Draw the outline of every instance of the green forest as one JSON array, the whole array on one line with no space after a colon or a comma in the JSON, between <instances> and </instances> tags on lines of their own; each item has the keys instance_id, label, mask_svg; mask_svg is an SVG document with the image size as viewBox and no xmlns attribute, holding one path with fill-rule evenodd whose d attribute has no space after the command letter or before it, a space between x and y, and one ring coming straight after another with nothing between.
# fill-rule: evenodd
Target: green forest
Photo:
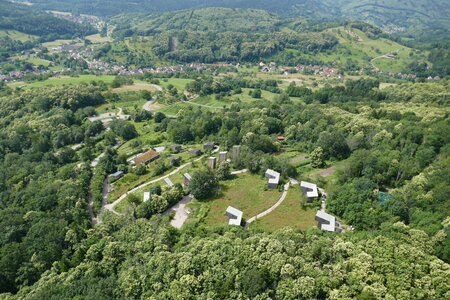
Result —
<instances>
[{"instance_id":1,"label":"green forest","mask_svg":"<svg viewBox=\"0 0 450 300\"><path fill-rule=\"evenodd\" d=\"M88 1L32 0L22 3L0 0L0 233L0 299L331 299L450 299L450 107L449 4L445 1L340 0L336 1L242 1L238 0L136 1L96 0Z\"/></svg>"},{"instance_id":2,"label":"green forest","mask_svg":"<svg viewBox=\"0 0 450 300\"><path fill-rule=\"evenodd\" d=\"M78 24L57 18L51 15L24 5L15 4L4 0L0 0L0 30L16 30L27 34L36 35L46 40L50 40L58 38L68 38L84 36L95 32L95 29L89 26Z\"/></svg>"},{"instance_id":3,"label":"green forest","mask_svg":"<svg viewBox=\"0 0 450 300\"><path fill-rule=\"evenodd\" d=\"M86 298L141 298L152 297L170 299L181 297L314 299L337 298L388 298L441 299L448 297L450 269L449 185L450 129L448 101L439 94L448 90L448 80L432 84L403 85L379 91L379 82L371 80L348 81L344 87L326 86L316 90L289 85L285 90L275 81L260 81L239 77L215 78L206 74L185 86L187 92L202 95L222 95L222 103L244 88L270 90L280 94L273 100L262 99L243 103L236 102L219 112L190 107L176 118L168 118L159 112L145 117L137 108L132 120L113 123L109 132L100 124L86 119L92 112L93 107L114 101L108 85L96 83L86 85L33 89L3 97L0 106L1 125L0 156L2 163L1 184L1 245L0 276L3 298L51 299ZM202 211L180 231L169 226L170 216L162 217L158 214L170 205L168 191L163 190L162 198L152 197L153 201L169 201L138 203L122 217L104 212L101 223L92 228L87 207L88 194L94 193L106 174L121 170L143 174L148 171L127 171L125 157L112 147L117 143L139 141L145 136L134 128L152 126L169 139L152 142L157 144L176 143L187 145L214 139L224 150L236 144L242 144L242 159L234 165L259 175L268 167L286 176L301 176L302 170L281 158L269 154L290 148L306 153L323 151L316 162L323 165L345 160L345 167L337 172L327 200L329 211L357 229L353 234L325 234L314 228L302 231L285 228L271 234L254 229L218 227L211 229L203 226ZM227 177L217 177L206 193L192 191L207 203L215 185ZM387 191L392 196L389 201L379 202L376 191ZM88 162L104 151L99 166L95 171ZM287 144L281 145L271 139L275 135L286 135ZM84 143L82 150L74 150L70 145ZM153 176L163 173L155 169Z\"/></svg>"}]
</instances>

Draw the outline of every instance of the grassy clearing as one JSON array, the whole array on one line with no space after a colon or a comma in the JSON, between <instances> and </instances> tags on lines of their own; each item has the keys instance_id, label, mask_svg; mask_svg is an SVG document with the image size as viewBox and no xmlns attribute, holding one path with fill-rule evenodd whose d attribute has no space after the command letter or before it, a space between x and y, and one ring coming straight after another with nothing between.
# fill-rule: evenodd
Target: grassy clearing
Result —
<instances>
[{"instance_id":1,"label":"grassy clearing","mask_svg":"<svg viewBox=\"0 0 450 300\"><path fill-rule=\"evenodd\" d=\"M158 110L158 111L163 113L167 115L177 115L180 110L187 109L192 106L192 105L184 103L179 103L177 104L176 104L164 107Z\"/></svg>"},{"instance_id":2,"label":"grassy clearing","mask_svg":"<svg viewBox=\"0 0 450 300\"><path fill-rule=\"evenodd\" d=\"M206 105L218 107L229 107L234 102L227 100L217 100L215 97L215 95L207 95L209 96L204 96L196 98L197 99L192 100L192 102L204 105Z\"/></svg>"},{"instance_id":3,"label":"grassy clearing","mask_svg":"<svg viewBox=\"0 0 450 300\"><path fill-rule=\"evenodd\" d=\"M314 218L315 216L316 210L312 208L302 208L300 203L302 195L298 185L291 186L285 199L279 207L269 214L251 224L251 228L260 229L267 231L273 231L285 227L290 227L296 229L300 229L304 230L316 226L317 224Z\"/></svg>"},{"instance_id":4,"label":"grassy clearing","mask_svg":"<svg viewBox=\"0 0 450 300\"><path fill-rule=\"evenodd\" d=\"M194 80L190 79L174 78L170 78L166 81L165 79L161 80L159 85L163 87L167 88L167 86L171 84L172 85L179 91L183 91L186 85L186 84Z\"/></svg>"},{"instance_id":5,"label":"grassy clearing","mask_svg":"<svg viewBox=\"0 0 450 300\"><path fill-rule=\"evenodd\" d=\"M27 83L26 89L30 88L48 86L58 86L74 84L89 83L92 81L102 81L106 83L110 83L114 80L115 76L111 75L81 75L77 77L61 76L52 77L44 81L40 81L28 84Z\"/></svg>"},{"instance_id":6,"label":"grassy clearing","mask_svg":"<svg viewBox=\"0 0 450 300\"><path fill-rule=\"evenodd\" d=\"M50 50L57 47L65 44L74 42L74 40L65 40L59 39L61 40L57 40L49 42L43 43L42 46L45 47Z\"/></svg>"},{"instance_id":7,"label":"grassy clearing","mask_svg":"<svg viewBox=\"0 0 450 300\"><path fill-rule=\"evenodd\" d=\"M23 42L34 40L38 38L38 36L26 34L15 30L0 30L0 38L4 37L8 37L14 40L20 41Z\"/></svg>"},{"instance_id":8,"label":"grassy clearing","mask_svg":"<svg viewBox=\"0 0 450 300\"><path fill-rule=\"evenodd\" d=\"M90 42L95 44L102 43L112 42L113 41L110 37L104 36L106 37L103 37L99 34L93 34L95 35L86 36L86 39L90 41Z\"/></svg>"},{"instance_id":9,"label":"grassy clearing","mask_svg":"<svg viewBox=\"0 0 450 300\"><path fill-rule=\"evenodd\" d=\"M267 183L265 179L257 175L245 173L237 176L233 180L226 181L221 184L221 194L216 198L204 203L210 209L204 221L207 227L214 227L227 225L229 219L225 216L225 212L228 206L232 206L244 212L244 218L248 219L264 211L277 202L281 194L278 190L266 190Z\"/></svg>"},{"instance_id":10,"label":"grassy clearing","mask_svg":"<svg viewBox=\"0 0 450 300\"><path fill-rule=\"evenodd\" d=\"M117 88L112 89L112 92L119 93L123 93L141 91L152 91L150 92L156 91L156 89L153 85L145 83L136 83L132 85L128 85Z\"/></svg>"},{"instance_id":11,"label":"grassy clearing","mask_svg":"<svg viewBox=\"0 0 450 300\"><path fill-rule=\"evenodd\" d=\"M28 62L36 66L40 66L40 65L48 67L49 66L51 62L47 60L43 59L35 58L26 60Z\"/></svg>"}]
</instances>

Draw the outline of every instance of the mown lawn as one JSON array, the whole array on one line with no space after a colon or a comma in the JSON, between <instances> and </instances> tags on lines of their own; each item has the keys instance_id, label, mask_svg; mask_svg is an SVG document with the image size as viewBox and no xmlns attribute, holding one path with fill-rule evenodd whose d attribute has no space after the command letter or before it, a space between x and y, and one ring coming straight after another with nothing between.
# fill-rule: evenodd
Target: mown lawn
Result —
<instances>
[{"instance_id":1,"label":"mown lawn","mask_svg":"<svg viewBox=\"0 0 450 300\"><path fill-rule=\"evenodd\" d=\"M300 204L302 195L298 185L292 185L289 190L285 199L279 207L269 214L257 220L250 225L251 228L260 229L267 231L273 231L285 227L290 227L296 229L300 229L304 230L318 225L314 218L317 210L310 208L302 208Z\"/></svg>"},{"instance_id":2,"label":"mown lawn","mask_svg":"<svg viewBox=\"0 0 450 300\"><path fill-rule=\"evenodd\" d=\"M95 44L98 43L103 43L112 42L113 40L109 37L105 36L103 37L99 34L94 34L92 35L84 37L91 42Z\"/></svg>"},{"instance_id":3,"label":"mown lawn","mask_svg":"<svg viewBox=\"0 0 450 300\"><path fill-rule=\"evenodd\" d=\"M15 30L0 30L0 38L3 37L8 37L14 40L17 40L23 42L34 40L38 39L39 37L35 35L26 34Z\"/></svg>"},{"instance_id":4,"label":"mown lawn","mask_svg":"<svg viewBox=\"0 0 450 300\"><path fill-rule=\"evenodd\" d=\"M221 183L222 190L219 196L204 203L210 208L204 222L207 227L213 227L224 226L228 224L228 219L225 215L225 212L228 206L234 207L244 212L244 219L248 219L264 211L277 202L282 193L277 190L266 190L267 184L265 178L262 178L258 175L246 173L236 176L235 178Z\"/></svg>"},{"instance_id":5,"label":"mown lawn","mask_svg":"<svg viewBox=\"0 0 450 300\"><path fill-rule=\"evenodd\" d=\"M159 79L160 83L159 85L166 88L169 84L173 85L179 91L183 91L187 83L188 83L194 80L192 79L174 78L169 78L171 79L167 79L167 81Z\"/></svg>"},{"instance_id":6,"label":"mown lawn","mask_svg":"<svg viewBox=\"0 0 450 300\"><path fill-rule=\"evenodd\" d=\"M28 62L36 66L40 66L40 65L48 67L49 66L51 62L47 60L43 59L36 58L32 58L32 59L25 60Z\"/></svg>"},{"instance_id":7,"label":"mown lawn","mask_svg":"<svg viewBox=\"0 0 450 300\"><path fill-rule=\"evenodd\" d=\"M114 80L115 76L111 75L81 75L77 77L62 76L54 77L49 78L48 80L35 82L33 83L27 84L26 89L36 87L48 86L50 85L57 86L74 84L89 83L92 81L102 81L106 83L110 83Z\"/></svg>"}]
</instances>

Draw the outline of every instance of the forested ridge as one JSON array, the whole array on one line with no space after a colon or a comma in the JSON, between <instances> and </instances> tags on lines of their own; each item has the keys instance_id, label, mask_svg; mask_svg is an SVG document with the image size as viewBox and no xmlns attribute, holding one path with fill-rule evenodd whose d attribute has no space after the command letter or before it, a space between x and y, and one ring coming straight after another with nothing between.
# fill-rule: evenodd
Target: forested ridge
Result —
<instances>
[{"instance_id":1,"label":"forested ridge","mask_svg":"<svg viewBox=\"0 0 450 300\"><path fill-rule=\"evenodd\" d=\"M411 1L371 0L307 1L175 0L93 1L30 0L26 5L0 0L0 263L0 299L437 299L450 299L450 58L448 52L449 4L442 0ZM230 222L229 207L241 213L241 222ZM56 16L38 9L68 11L75 14ZM267 172L278 173L278 186L268 181ZM317 188L316 196L308 196L303 184ZM322 214L328 215L329 228L323 227ZM80 16L84 13L103 17Z\"/></svg>"},{"instance_id":2,"label":"forested ridge","mask_svg":"<svg viewBox=\"0 0 450 300\"><path fill-rule=\"evenodd\" d=\"M15 30L40 37L44 40L49 40L59 38L67 38L80 37L95 32L95 29L90 26L80 24L57 18L51 15L28 6L10 2L5 0L0 0L0 30Z\"/></svg>"},{"instance_id":3,"label":"forested ridge","mask_svg":"<svg viewBox=\"0 0 450 300\"><path fill-rule=\"evenodd\" d=\"M72 8L68 8L63 0L31 0L35 5L40 8L67 11L104 16L116 15L125 12L161 12L177 10L210 7L248 8L263 9L280 15L292 17L302 17L317 20L362 20L378 26L394 27L403 27L407 29L426 28L448 28L449 23L448 14L450 8L445 0L434 1L428 0L419 2L413 1L370 0L360 1L351 0L333 1L321 1L282 0L278 1L262 0L245 1L239 0L219 0L203 1L199 0L179 1L171 0L165 1L149 0L131 1L120 1L114 0L108 1L108 5L104 5L104 1L99 0L87 2L79 0L73 2Z\"/></svg>"}]
</instances>

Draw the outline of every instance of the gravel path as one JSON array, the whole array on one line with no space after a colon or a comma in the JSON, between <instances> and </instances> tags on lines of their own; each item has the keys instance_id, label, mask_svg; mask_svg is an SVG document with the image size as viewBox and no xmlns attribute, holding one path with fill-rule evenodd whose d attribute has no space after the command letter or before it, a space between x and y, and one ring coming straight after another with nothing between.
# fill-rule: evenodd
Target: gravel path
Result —
<instances>
[{"instance_id":1,"label":"gravel path","mask_svg":"<svg viewBox=\"0 0 450 300\"><path fill-rule=\"evenodd\" d=\"M309 174L309 177L314 177L319 175L323 177L326 177L330 175L335 171L336 167L334 166L332 166L332 167Z\"/></svg>"},{"instance_id":2,"label":"gravel path","mask_svg":"<svg viewBox=\"0 0 450 300\"><path fill-rule=\"evenodd\" d=\"M193 195L186 195L188 196L184 196L182 200L171 208L164 212L163 215L164 216L173 212L175 212L175 217L171 220L170 224L174 227L180 229L188 218L189 214L186 208L186 207L192 200L194 198Z\"/></svg>"}]
</instances>

